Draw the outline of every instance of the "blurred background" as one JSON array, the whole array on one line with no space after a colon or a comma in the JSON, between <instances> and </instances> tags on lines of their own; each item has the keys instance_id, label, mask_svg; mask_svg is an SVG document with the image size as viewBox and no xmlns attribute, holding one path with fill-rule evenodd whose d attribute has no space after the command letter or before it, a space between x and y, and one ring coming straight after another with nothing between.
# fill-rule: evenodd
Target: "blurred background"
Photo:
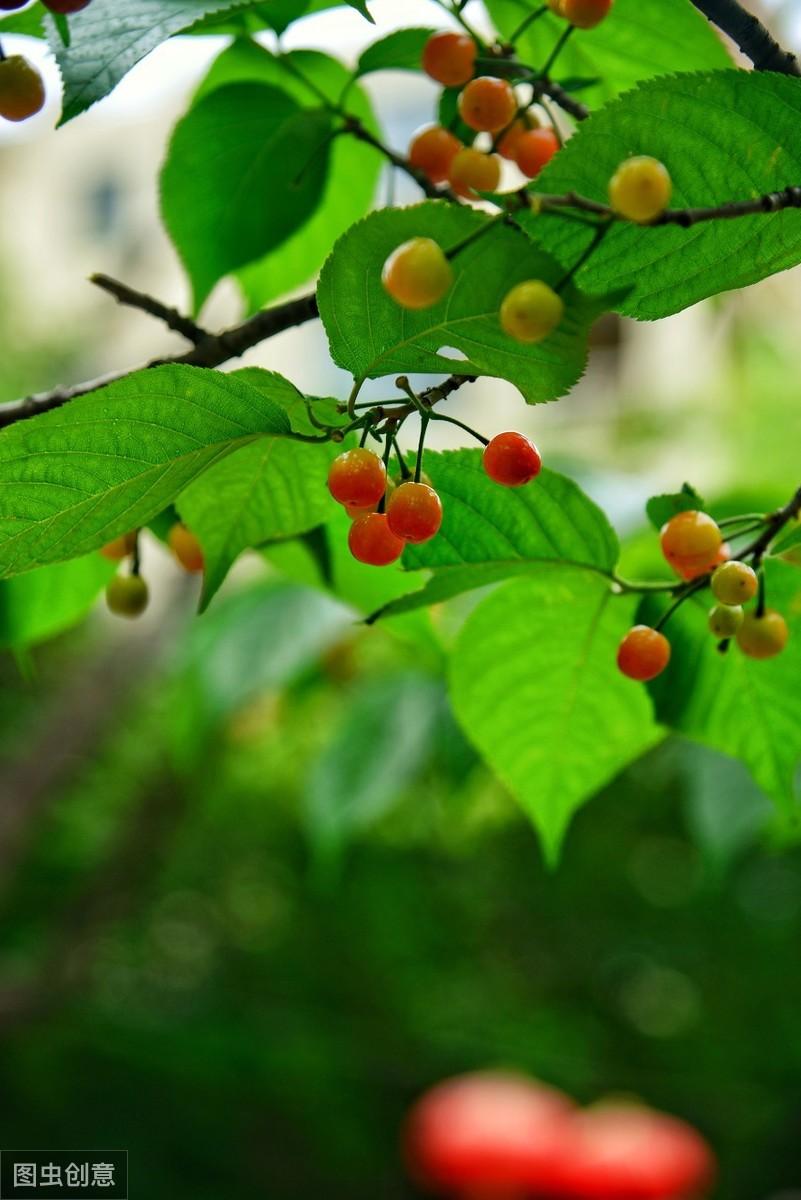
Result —
<instances>
[{"instance_id":1,"label":"blurred background","mask_svg":"<svg viewBox=\"0 0 801 1200\"><path fill-rule=\"evenodd\" d=\"M380 599L371 576L335 560L340 601L326 591L319 562L333 550L308 542L274 547L244 560L204 618L192 621L195 590L152 537L143 557L158 603L134 629L95 611L79 626L22 649L13 583L0 585L0 1048L0 1123L5 1147L129 1149L132 1194L164 1200L415 1197L398 1156L398 1132L409 1103L442 1076L488 1066L521 1067L589 1102L609 1092L636 1096L692 1122L709 1138L722 1163L718 1196L733 1200L801 1200L801 955L801 848L773 825L770 807L738 764L674 738L623 774L576 817L559 870L546 872L532 829L462 738L447 707L442 661L471 600L367 629L358 619ZM568 471L613 517L633 570L659 569L642 517L645 497L688 480L721 505L769 508L796 486L801 432L800 275L794 271L651 326L606 319L597 326L588 375L561 404L527 410L511 386L485 379L459 399L459 416L491 435L513 424L535 437L549 464ZM138 66L111 97L58 132L55 69L36 42L7 39L45 67L54 101L39 119L0 133L0 402L177 351L178 340L141 313L119 309L85 279L100 270L184 308L189 293L158 217L157 176L170 130L225 38L175 39ZM285 334L247 356L315 394L347 394L317 324ZM367 82L388 141L401 149L431 114L433 83L385 73ZM377 31L343 9L293 25L286 45L320 48L351 62ZM442 11L427 0L373 0L379 34L402 24L442 24ZM801 47L801 2L758 7L787 42ZM220 286L202 317L211 328L237 319L242 302L232 285ZM436 425L434 445L449 445L450 427Z\"/></svg>"}]
</instances>

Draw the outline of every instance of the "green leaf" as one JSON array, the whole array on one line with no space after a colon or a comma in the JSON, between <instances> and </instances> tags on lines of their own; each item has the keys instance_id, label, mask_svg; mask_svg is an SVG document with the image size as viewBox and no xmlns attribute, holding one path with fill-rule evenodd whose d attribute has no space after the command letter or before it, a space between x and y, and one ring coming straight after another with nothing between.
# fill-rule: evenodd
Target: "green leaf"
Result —
<instances>
[{"instance_id":1,"label":"green leaf","mask_svg":"<svg viewBox=\"0 0 801 1200\"><path fill-rule=\"evenodd\" d=\"M322 271L317 296L334 360L360 381L400 372L423 372L498 376L515 383L530 404L563 396L581 376L585 365L588 327L602 304L587 300L569 286L565 291L566 315L560 327L541 344L526 347L502 331L497 313L504 296L515 283L534 277L554 283L561 273L551 259L534 247L514 229L500 223L461 251L453 262L455 281L447 296L432 308L414 312L402 309L385 292L381 282L382 263L397 246L413 236L430 236L448 251L492 220L484 214L437 200L404 209L384 210L371 215L340 238ZM468 357L458 361L439 352L454 347Z\"/></svg>"},{"instance_id":2,"label":"green leaf","mask_svg":"<svg viewBox=\"0 0 801 1200\"><path fill-rule=\"evenodd\" d=\"M322 523L330 513L330 499L326 484L332 449L325 445L310 445L275 437L261 438L230 455L197 478L178 499L177 506L182 518L198 537L204 549L205 568L201 612L206 608L238 556L245 550L272 540L286 539L307 531Z\"/></svg>"},{"instance_id":3,"label":"green leaf","mask_svg":"<svg viewBox=\"0 0 801 1200\"><path fill-rule=\"evenodd\" d=\"M103 588L116 571L116 565L96 553L67 562L41 568L0 582L0 646L17 648L31 645L56 635L83 618Z\"/></svg>"},{"instance_id":4,"label":"green leaf","mask_svg":"<svg viewBox=\"0 0 801 1200\"><path fill-rule=\"evenodd\" d=\"M58 63L64 83L64 97L61 124L67 122L110 93L129 70L162 42L205 16L241 6L241 0L124 0L93 0L86 8L70 17L71 45L65 47L52 16L46 18L48 41Z\"/></svg>"},{"instance_id":5,"label":"green leaf","mask_svg":"<svg viewBox=\"0 0 801 1200\"><path fill-rule=\"evenodd\" d=\"M581 98L592 107L598 106L645 79L674 72L708 70L730 66L731 62L716 33L689 0L671 0L670 15L666 20L664 0L615 0L612 12L597 28L588 31L574 30L569 41L559 54L555 77L570 82L570 77L592 78L600 81ZM565 26L563 19L547 14L537 20L517 43L519 56L528 65L539 67L545 62ZM532 7L530 0L486 0L489 13L500 33L506 38L512 34Z\"/></svg>"},{"instance_id":6,"label":"green leaf","mask_svg":"<svg viewBox=\"0 0 801 1200\"><path fill-rule=\"evenodd\" d=\"M367 47L358 60L356 75L361 76L376 71L394 69L420 71L423 48L435 30L430 28L415 27L396 30Z\"/></svg>"},{"instance_id":7,"label":"green leaf","mask_svg":"<svg viewBox=\"0 0 801 1200\"><path fill-rule=\"evenodd\" d=\"M439 602L518 574L528 574L544 564L568 564L603 573L613 571L619 552L617 538L605 515L571 480L547 469L532 483L520 488L503 488L492 481L483 470L480 450L459 450L425 455L425 470L443 501L443 524L440 536L421 546L406 548L403 564L413 570L428 568L433 572L425 588L395 601L375 616L392 615Z\"/></svg>"},{"instance_id":8,"label":"green leaf","mask_svg":"<svg viewBox=\"0 0 801 1200\"><path fill-rule=\"evenodd\" d=\"M373 679L363 684L348 703L339 727L313 767L306 790L305 804L309 831L317 852L326 856L336 856L347 841L382 818L426 766L434 746L444 699L441 683L422 675L412 672Z\"/></svg>"},{"instance_id":9,"label":"green leaf","mask_svg":"<svg viewBox=\"0 0 801 1200\"><path fill-rule=\"evenodd\" d=\"M44 22L45 10L39 2L20 12L11 14L0 18L0 36L5 36L9 34L18 34L41 38L45 36Z\"/></svg>"},{"instance_id":10,"label":"green leaf","mask_svg":"<svg viewBox=\"0 0 801 1200\"><path fill-rule=\"evenodd\" d=\"M315 211L326 176L331 128L330 116L323 110L301 110L287 94L271 86L254 83L234 83L203 96L175 128L161 178L162 210L166 226L191 278L196 309L200 306L218 280L235 269L253 261L288 238Z\"/></svg>"},{"instance_id":11,"label":"green leaf","mask_svg":"<svg viewBox=\"0 0 801 1200\"><path fill-rule=\"evenodd\" d=\"M136 373L49 413L12 425L0 438L0 577L11 576L38 566L82 555L159 514L191 481L225 455L264 434L278 435L290 431L286 412L262 390L231 376L198 368L170 365Z\"/></svg>"},{"instance_id":12,"label":"green leaf","mask_svg":"<svg viewBox=\"0 0 801 1200\"><path fill-rule=\"evenodd\" d=\"M608 582L571 568L551 568L534 577L509 581L486 598L469 617L454 648L450 671L452 700L456 715L472 742L526 811L540 833L547 860L554 863L572 813L658 738L646 690L619 674L615 663L618 644L633 617L633 599L613 596Z\"/></svg>"},{"instance_id":13,"label":"green leaf","mask_svg":"<svg viewBox=\"0 0 801 1200\"><path fill-rule=\"evenodd\" d=\"M801 751L801 714L796 700L801 669L801 582L795 569L774 559L765 564L768 604L780 610L788 621L792 635L784 653L766 662L749 659L733 645L725 655L720 654L706 624L710 602L708 592L685 603L671 619L666 631L673 648L668 670L650 685L660 721L704 744L743 761L758 784L788 818L799 814L793 779ZM642 606L642 618L650 624L664 607L651 600Z\"/></svg>"},{"instance_id":14,"label":"green leaf","mask_svg":"<svg viewBox=\"0 0 801 1200\"><path fill-rule=\"evenodd\" d=\"M673 207L697 207L756 197L801 182L801 145L797 133L801 114L801 80L785 76L732 70L654 80L623 96L586 121L537 180L537 190L548 194L573 190L599 201L606 201L608 182L620 162L637 153L652 155L666 164L674 182ZM648 320L667 316L717 292L743 287L801 261L801 211L788 211L700 223L688 229L672 226L642 227L626 222L616 222L576 278L581 289L597 293L628 289L615 308L628 315ZM581 223L553 213L523 215L519 223L565 266L573 265L588 245L593 232Z\"/></svg>"},{"instance_id":15,"label":"green leaf","mask_svg":"<svg viewBox=\"0 0 801 1200\"><path fill-rule=\"evenodd\" d=\"M782 554L795 548L801 545L801 529L797 525L786 530L772 545L771 550L771 554Z\"/></svg>"},{"instance_id":16,"label":"green leaf","mask_svg":"<svg viewBox=\"0 0 801 1200\"><path fill-rule=\"evenodd\" d=\"M720 873L765 831L773 814L771 803L757 786L742 763L697 744L686 742L681 745L680 765L686 781L687 795L687 818L695 840L712 866Z\"/></svg>"},{"instance_id":17,"label":"green leaf","mask_svg":"<svg viewBox=\"0 0 801 1200\"><path fill-rule=\"evenodd\" d=\"M344 0L348 5L353 8L372 23L375 23L367 8L366 0Z\"/></svg>"},{"instance_id":18,"label":"green leaf","mask_svg":"<svg viewBox=\"0 0 801 1200\"><path fill-rule=\"evenodd\" d=\"M330 166L317 209L306 222L266 256L236 272L252 311L312 280L330 252L336 239L370 209L382 165L381 156L371 147L353 138L339 137L331 147ZM314 51L296 51L278 58L253 41L237 41L217 58L198 92L199 97L224 84L252 80L281 88L301 106L319 105L319 91L337 104L351 77L340 62ZM347 108L375 133L379 133L372 107L363 89L358 85L348 88Z\"/></svg>"},{"instance_id":19,"label":"green leaf","mask_svg":"<svg viewBox=\"0 0 801 1200\"><path fill-rule=\"evenodd\" d=\"M352 626L352 612L318 590L269 579L220 599L203 620L194 622L183 646L181 661L177 664L183 676L186 708L175 714L175 725L183 721L182 735L189 743L205 736L209 727L218 724L221 718L242 708L256 697L294 682L333 644Z\"/></svg>"},{"instance_id":20,"label":"green leaf","mask_svg":"<svg viewBox=\"0 0 801 1200\"><path fill-rule=\"evenodd\" d=\"M646 505L646 513L652 525L658 530L669 520L680 512L705 509L705 503L702 497L689 483L685 483L680 493L663 494L650 498Z\"/></svg>"}]
</instances>

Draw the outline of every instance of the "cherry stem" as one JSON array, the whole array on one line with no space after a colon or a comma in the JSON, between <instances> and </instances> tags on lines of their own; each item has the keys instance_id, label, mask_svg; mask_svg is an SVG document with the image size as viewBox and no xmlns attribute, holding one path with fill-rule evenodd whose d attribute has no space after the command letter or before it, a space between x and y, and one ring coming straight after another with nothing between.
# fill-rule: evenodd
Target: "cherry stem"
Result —
<instances>
[{"instance_id":1,"label":"cherry stem","mask_svg":"<svg viewBox=\"0 0 801 1200\"><path fill-rule=\"evenodd\" d=\"M541 78L547 79L559 55L573 33L575 27L572 25L568 25L561 35L541 71Z\"/></svg>"},{"instance_id":2,"label":"cherry stem","mask_svg":"<svg viewBox=\"0 0 801 1200\"><path fill-rule=\"evenodd\" d=\"M508 40L512 46L526 31L533 23L548 11L548 5L543 6L529 13L526 17L510 36Z\"/></svg>"},{"instance_id":3,"label":"cherry stem","mask_svg":"<svg viewBox=\"0 0 801 1200\"><path fill-rule=\"evenodd\" d=\"M764 616L766 608L766 590L764 570L760 569L758 579L758 593L756 609L756 615L759 619Z\"/></svg>"},{"instance_id":4,"label":"cherry stem","mask_svg":"<svg viewBox=\"0 0 801 1200\"><path fill-rule=\"evenodd\" d=\"M460 420L446 414L432 412L430 415L432 420L443 421L452 424L462 429L480 442L485 446L489 445L489 440L470 426Z\"/></svg>"},{"instance_id":5,"label":"cherry stem","mask_svg":"<svg viewBox=\"0 0 801 1200\"><path fill-rule=\"evenodd\" d=\"M603 240L610 228L609 224L604 224L597 227L590 243L579 258L560 280L556 285L554 290L559 293L569 284L578 272L587 262L595 252Z\"/></svg>"},{"instance_id":6,"label":"cherry stem","mask_svg":"<svg viewBox=\"0 0 801 1200\"><path fill-rule=\"evenodd\" d=\"M421 478L422 470L422 464L424 447L427 430L430 419L430 414L421 414L421 424L415 468L414 477L414 482L419 483Z\"/></svg>"},{"instance_id":7,"label":"cherry stem","mask_svg":"<svg viewBox=\"0 0 801 1200\"><path fill-rule=\"evenodd\" d=\"M141 561L140 546L140 530L136 529L134 537L134 546L132 554L131 571L131 575L138 577L140 574Z\"/></svg>"},{"instance_id":8,"label":"cherry stem","mask_svg":"<svg viewBox=\"0 0 801 1200\"><path fill-rule=\"evenodd\" d=\"M681 592L658 621L654 628L658 633L662 630L670 618L689 597L706 587L708 583L708 575L705 575L683 588Z\"/></svg>"}]
</instances>

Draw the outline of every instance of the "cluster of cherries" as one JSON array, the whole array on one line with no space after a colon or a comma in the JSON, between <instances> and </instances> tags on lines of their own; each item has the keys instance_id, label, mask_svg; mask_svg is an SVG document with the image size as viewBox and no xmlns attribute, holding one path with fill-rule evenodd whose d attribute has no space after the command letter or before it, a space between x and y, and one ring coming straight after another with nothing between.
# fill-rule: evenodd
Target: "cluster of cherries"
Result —
<instances>
[{"instance_id":1,"label":"cluster of cherries","mask_svg":"<svg viewBox=\"0 0 801 1200\"><path fill-rule=\"evenodd\" d=\"M358 561L372 566L387 566L399 559L406 545L428 542L440 529L443 512L440 497L418 468L414 476L395 482L388 474L385 461L367 447L360 447L343 452L332 462L327 483L331 494L345 509L352 522L348 539L349 550ZM536 446L519 432L506 432L495 436L486 444L482 464L488 476L497 483L509 487L522 486L535 478L541 470L542 461Z\"/></svg>"},{"instance_id":2,"label":"cluster of cherries","mask_svg":"<svg viewBox=\"0 0 801 1200\"><path fill-rule=\"evenodd\" d=\"M15 122L23 121L34 115L43 108L46 97L44 83L40 73L27 58L21 55L4 57L0 50L0 117ZM44 7L56 14L67 15L77 12L87 7L91 0L42 0ZM0 0L0 11L15 11L25 7L30 0Z\"/></svg>"},{"instance_id":3,"label":"cluster of cherries","mask_svg":"<svg viewBox=\"0 0 801 1200\"><path fill-rule=\"evenodd\" d=\"M462 32L444 31L431 35L424 48L421 65L426 74L446 88L462 88L458 101L458 111L464 125L478 135L491 135L489 150L474 144L465 146L452 131L439 125L427 127L416 134L409 148L409 162L436 184L447 183L458 196L476 199L481 192L495 192L501 177L500 157L514 162L525 176L535 178L560 148L558 131L543 122L531 106L520 107L514 88L504 79L491 74L475 76L479 48L471 35ZM612 0L549 0L550 9L576 28L593 29L606 17L612 6Z\"/></svg>"},{"instance_id":4,"label":"cluster of cherries","mask_svg":"<svg viewBox=\"0 0 801 1200\"><path fill-rule=\"evenodd\" d=\"M715 1176L715 1157L697 1131L684 1122L638 1104L607 1100L588 1109L578 1109L565 1094L525 1076L495 1073L477 1073L442 1082L424 1095L412 1109L405 1128L404 1149L410 1173L429 1192L462 1200L611 1200L689 1200L705 1194Z\"/></svg>"},{"instance_id":5,"label":"cluster of cherries","mask_svg":"<svg viewBox=\"0 0 801 1200\"><path fill-rule=\"evenodd\" d=\"M554 127L544 125L530 103L520 103L514 87L507 79L487 74L475 76L478 46L468 34L446 30L432 35L424 47L422 65L427 74L446 87L462 87L457 107L463 123L479 137L466 147L452 131L435 123L414 135L407 160L435 185L447 184L458 197L470 201L497 190L501 176L501 157L514 161L525 176L534 179L560 149L561 141ZM451 260L461 247L447 252L432 238L414 237L396 248L384 263L382 281L387 293L402 307L412 310L426 309L443 300L455 281ZM652 156L637 156L622 162L610 180L608 190L611 209L619 216L639 224L648 224L659 218L669 206L673 185L666 167ZM500 304L499 319L504 332L521 343L534 344L546 339L561 323L566 308L558 291L542 280L527 280L513 286ZM591 29L608 15L613 0L549 0L550 9L581 29ZM482 139L490 141L489 148L480 147Z\"/></svg>"},{"instance_id":6,"label":"cluster of cherries","mask_svg":"<svg viewBox=\"0 0 801 1200\"><path fill-rule=\"evenodd\" d=\"M678 513L663 526L660 535L661 548L666 560L681 577L688 582L699 581L707 577L716 602L710 612L708 622L711 633L727 648L731 639L735 639L741 651L749 657L762 660L774 657L784 649L789 636L786 620L778 611L765 607L757 574L747 563L731 559L731 552L717 523L707 513L692 510ZM619 648L617 662L622 673L636 681L647 682L661 674L667 668L671 655L670 642L659 629L639 624L626 634ZM742 606L759 596L756 607L747 611Z\"/></svg>"},{"instance_id":7,"label":"cluster of cherries","mask_svg":"<svg viewBox=\"0 0 801 1200\"><path fill-rule=\"evenodd\" d=\"M126 560L133 560L133 569L127 574L118 574L109 583L106 590L106 600L109 610L116 615L132 618L140 616L146 610L149 600L149 587L138 571L138 531L131 531L113 540L102 548L101 553L109 560L120 563ZM168 544L176 560L187 573L201 573L204 569L204 557L198 538L181 522L176 522L171 528L168 535Z\"/></svg>"}]
</instances>

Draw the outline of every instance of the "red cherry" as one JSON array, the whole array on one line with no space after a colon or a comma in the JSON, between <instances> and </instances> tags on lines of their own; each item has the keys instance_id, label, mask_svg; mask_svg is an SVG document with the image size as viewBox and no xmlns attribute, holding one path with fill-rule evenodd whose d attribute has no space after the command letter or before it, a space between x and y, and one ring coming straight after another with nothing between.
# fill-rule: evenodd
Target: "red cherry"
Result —
<instances>
[{"instance_id":1,"label":"red cherry","mask_svg":"<svg viewBox=\"0 0 801 1200\"><path fill-rule=\"evenodd\" d=\"M329 468L328 486L333 498L343 505L361 508L369 508L379 502L386 489L386 469L382 460L370 450L365 448L357 448L345 452L336 457Z\"/></svg>"},{"instance_id":2,"label":"red cherry","mask_svg":"<svg viewBox=\"0 0 801 1200\"><path fill-rule=\"evenodd\" d=\"M396 561L402 554L405 542L390 530L386 513L372 513L356 519L350 529L348 539L349 549L354 558L363 563L375 566L386 566Z\"/></svg>"},{"instance_id":3,"label":"red cherry","mask_svg":"<svg viewBox=\"0 0 801 1200\"><path fill-rule=\"evenodd\" d=\"M608 1103L578 1114L574 1119L574 1151L565 1161L564 1193L586 1200L672 1200L705 1195L715 1172L714 1156L706 1143L694 1129L678 1119L635 1105Z\"/></svg>"},{"instance_id":4,"label":"red cherry","mask_svg":"<svg viewBox=\"0 0 801 1200\"><path fill-rule=\"evenodd\" d=\"M655 678L665 670L670 660L671 648L669 641L661 632L644 625L639 625L632 628L623 639L618 650L617 663L619 670L628 677L639 682L647 682Z\"/></svg>"},{"instance_id":5,"label":"red cherry","mask_svg":"<svg viewBox=\"0 0 801 1200\"><path fill-rule=\"evenodd\" d=\"M168 534L168 543L177 561L189 573L201 573L204 569L204 557L201 545L194 533L181 522L177 522L173 525Z\"/></svg>"},{"instance_id":6,"label":"red cherry","mask_svg":"<svg viewBox=\"0 0 801 1200\"><path fill-rule=\"evenodd\" d=\"M570 1152L573 1107L568 1099L557 1091L522 1077L497 1073L476 1073L444 1082L425 1094L412 1110L405 1131L406 1158L412 1174L430 1189L456 1196L502 1196L553 1195L553 1186L561 1177L562 1161Z\"/></svg>"},{"instance_id":7,"label":"red cherry","mask_svg":"<svg viewBox=\"0 0 801 1200\"><path fill-rule=\"evenodd\" d=\"M447 87L461 86L472 78L478 47L471 37L463 33L451 31L442 31L431 35L424 47L422 58L422 69L434 80Z\"/></svg>"},{"instance_id":8,"label":"red cherry","mask_svg":"<svg viewBox=\"0 0 801 1200\"><path fill-rule=\"evenodd\" d=\"M686 581L692 581L706 574L712 569L728 561L731 557L731 548L728 543L723 542L712 564L699 566L687 563L683 560L677 560L672 564L675 571Z\"/></svg>"},{"instance_id":9,"label":"red cherry","mask_svg":"<svg viewBox=\"0 0 801 1200\"><path fill-rule=\"evenodd\" d=\"M538 128L524 133L518 138L515 148L515 161L522 172L530 178L535 178L550 161L561 147L553 128Z\"/></svg>"},{"instance_id":10,"label":"red cherry","mask_svg":"<svg viewBox=\"0 0 801 1200\"><path fill-rule=\"evenodd\" d=\"M388 503L387 512L389 527L396 536L412 543L420 543L430 540L439 530L442 520L442 505L439 497L435 490L426 484L412 481L403 483L395 490Z\"/></svg>"},{"instance_id":11,"label":"red cherry","mask_svg":"<svg viewBox=\"0 0 801 1200\"><path fill-rule=\"evenodd\" d=\"M424 172L431 182L437 184L447 181L453 160L462 147L461 141L447 129L435 125L419 132L413 139L410 145L408 157L411 165Z\"/></svg>"},{"instance_id":12,"label":"red cherry","mask_svg":"<svg viewBox=\"0 0 801 1200\"><path fill-rule=\"evenodd\" d=\"M485 448L483 456L483 465L487 475L497 483L510 487L521 486L531 481L540 473L542 465L541 457L535 445L519 432L506 432L495 436Z\"/></svg>"},{"instance_id":13,"label":"red cherry","mask_svg":"<svg viewBox=\"0 0 801 1200\"><path fill-rule=\"evenodd\" d=\"M43 5L52 12L65 15L77 12L87 7L91 0L42 0Z\"/></svg>"}]
</instances>

